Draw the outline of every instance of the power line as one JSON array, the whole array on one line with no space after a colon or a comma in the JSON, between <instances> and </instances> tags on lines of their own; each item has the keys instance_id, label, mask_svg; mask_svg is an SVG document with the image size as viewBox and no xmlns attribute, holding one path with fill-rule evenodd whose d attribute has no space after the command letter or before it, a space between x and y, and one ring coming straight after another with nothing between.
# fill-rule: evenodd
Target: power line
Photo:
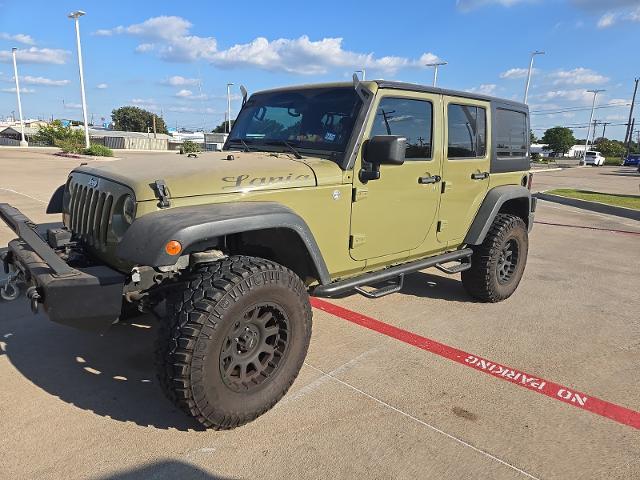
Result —
<instances>
[{"instance_id":1,"label":"power line","mask_svg":"<svg viewBox=\"0 0 640 480\"><path fill-rule=\"evenodd\" d=\"M563 113L579 111L587 111L591 110L591 107L568 107L560 109L538 110L534 110L530 111L530 115L537 115L559 113ZM632 102L628 102L624 103L613 103L600 105L595 107L595 109L622 107L630 106ZM636 104L640 103L640 102L636 102Z\"/></svg>"}]
</instances>

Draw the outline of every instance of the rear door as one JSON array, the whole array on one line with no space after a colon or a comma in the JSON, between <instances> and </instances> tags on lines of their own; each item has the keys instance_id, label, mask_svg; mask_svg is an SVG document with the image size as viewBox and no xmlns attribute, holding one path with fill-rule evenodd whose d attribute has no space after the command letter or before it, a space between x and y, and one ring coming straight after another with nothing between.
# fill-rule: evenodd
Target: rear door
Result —
<instances>
[{"instance_id":1,"label":"rear door","mask_svg":"<svg viewBox=\"0 0 640 480\"><path fill-rule=\"evenodd\" d=\"M490 160L489 129L491 112L489 102L446 96L444 100L445 126L442 194L439 209L437 238L440 243L453 244L461 242L466 234L485 196L489 183Z\"/></svg>"}]
</instances>

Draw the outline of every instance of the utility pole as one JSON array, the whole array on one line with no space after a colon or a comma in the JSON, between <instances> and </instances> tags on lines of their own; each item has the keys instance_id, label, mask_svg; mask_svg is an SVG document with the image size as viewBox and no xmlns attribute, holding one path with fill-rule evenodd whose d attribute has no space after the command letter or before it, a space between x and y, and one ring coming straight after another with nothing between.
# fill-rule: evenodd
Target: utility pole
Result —
<instances>
[{"instance_id":1,"label":"utility pole","mask_svg":"<svg viewBox=\"0 0 640 480\"><path fill-rule=\"evenodd\" d=\"M21 136L20 147L27 147L28 145L25 138L23 117L21 101L20 92L19 80L17 67L16 54L17 48L13 47L12 50L13 61L16 90L18 107L20 123L21 127ZM14 123L15 121L15 113L14 115Z\"/></svg>"},{"instance_id":2,"label":"utility pole","mask_svg":"<svg viewBox=\"0 0 640 480\"><path fill-rule=\"evenodd\" d=\"M604 89L596 89L592 90L587 90L588 92L593 93L593 100L590 118L588 125L588 129L583 157L581 164L586 165L586 153L588 149L589 144L589 140L591 132L591 125L593 121L594 111L595 110L596 98L598 94L605 91ZM595 135L595 127L594 129L594 137Z\"/></svg>"},{"instance_id":3,"label":"utility pole","mask_svg":"<svg viewBox=\"0 0 640 480\"><path fill-rule=\"evenodd\" d=\"M88 126L87 111L85 90L83 68L81 45L80 39L79 20L80 17L85 15L84 11L79 10L73 12L68 15L68 18L74 19L75 23L77 46L77 53L78 59L81 90L81 94L83 114L85 141L85 147L89 149L90 145Z\"/></svg>"},{"instance_id":4,"label":"utility pole","mask_svg":"<svg viewBox=\"0 0 640 480\"><path fill-rule=\"evenodd\" d=\"M533 52L532 51L531 55L529 68L527 78L525 89L524 99L523 103L527 104L528 100L528 95L533 68L534 62L534 57L537 55L543 55L546 53L543 51L539 51L537 50Z\"/></svg>"},{"instance_id":5,"label":"utility pole","mask_svg":"<svg viewBox=\"0 0 640 480\"><path fill-rule=\"evenodd\" d=\"M154 114L152 114L153 125L154 139L157 138L156 121L156 115Z\"/></svg>"},{"instance_id":6,"label":"utility pole","mask_svg":"<svg viewBox=\"0 0 640 480\"><path fill-rule=\"evenodd\" d=\"M440 66L443 66L448 64L448 62L444 61L439 61L441 62L436 62L425 64L425 66L434 68L433 87L437 87L438 70Z\"/></svg>"},{"instance_id":7,"label":"utility pole","mask_svg":"<svg viewBox=\"0 0 640 480\"><path fill-rule=\"evenodd\" d=\"M625 142L627 146L626 152L627 156L629 155L632 138L633 129L633 125L635 122L633 118L634 107L640 78L635 78L635 82L634 91L632 98L629 115L629 119L627 125L627 130L625 136Z\"/></svg>"},{"instance_id":8,"label":"utility pole","mask_svg":"<svg viewBox=\"0 0 640 480\"><path fill-rule=\"evenodd\" d=\"M606 138L605 136L607 124L608 125L612 122L603 122L603 127L602 138Z\"/></svg>"}]
</instances>

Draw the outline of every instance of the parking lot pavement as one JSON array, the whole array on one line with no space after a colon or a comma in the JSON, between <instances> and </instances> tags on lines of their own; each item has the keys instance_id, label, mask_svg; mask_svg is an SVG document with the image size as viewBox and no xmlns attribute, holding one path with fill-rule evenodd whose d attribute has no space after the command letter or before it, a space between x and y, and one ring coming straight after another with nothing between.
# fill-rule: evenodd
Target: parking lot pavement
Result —
<instances>
[{"instance_id":1,"label":"parking lot pavement","mask_svg":"<svg viewBox=\"0 0 640 480\"><path fill-rule=\"evenodd\" d=\"M596 167L570 168L552 171L534 171L533 185L532 189L537 192L559 188L573 188L608 193L621 194L640 195L640 175L635 167L609 166Z\"/></svg>"},{"instance_id":2,"label":"parking lot pavement","mask_svg":"<svg viewBox=\"0 0 640 480\"><path fill-rule=\"evenodd\" d=\"M24 300L0 304L0 404L2 476L9 478L127 479L132 478L477 478L506 479L531 478L639 478L640 429L584 409L579 401L567 403L532 391L397 339L314 308L314 329L308 359L290 393L270 412L249 425L227 432L204 431L163 398L154 377L152 350L156 321L146 315L135 324L118 325L101 337L49 323L43 315L32 316ZM637 278L640 243L640 223L539 201L525 277L513 297L499 304L473 303L458 280L430 269L407 277L402 292L376 300L353 295L327 301L408 332L565 386L568 390L585 394L586 401L598 399L639 412L640 328ZM19 208L31 209L35 220L41 221L35 199L0 190L0 201L12 200ZM40 199L31 179L17 174L11 177L12 189ZM59 177L47 179L52 188L61 183Z\"/></svg>"}]
</instances>

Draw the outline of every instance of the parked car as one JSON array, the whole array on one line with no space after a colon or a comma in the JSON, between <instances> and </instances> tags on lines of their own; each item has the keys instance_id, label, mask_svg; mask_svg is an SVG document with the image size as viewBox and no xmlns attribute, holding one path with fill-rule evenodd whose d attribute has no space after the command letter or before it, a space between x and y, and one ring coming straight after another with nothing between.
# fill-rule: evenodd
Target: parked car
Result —
<instances>
[{"instance_id":1,"label":"parked car","mask_svg":"<svg viewBox=\"0 0 640 480\"><path fill-rule=\"evenodd\" d=\"M587 151L584 159L585 165L589 165L600 166L604 165L605 161L605 157L600 154L602 153L595 151Z\"/></svg>"},{"instance_id":2,"label":"parked car","mask_svg":"<svg viewBox=\"0 0 640 480\"><path fill-rule=\"evenodd\" d=\"M622 166L636 166L640 165L640 154L629 154L623 159Z\"/></svg>"}]
</instances>

